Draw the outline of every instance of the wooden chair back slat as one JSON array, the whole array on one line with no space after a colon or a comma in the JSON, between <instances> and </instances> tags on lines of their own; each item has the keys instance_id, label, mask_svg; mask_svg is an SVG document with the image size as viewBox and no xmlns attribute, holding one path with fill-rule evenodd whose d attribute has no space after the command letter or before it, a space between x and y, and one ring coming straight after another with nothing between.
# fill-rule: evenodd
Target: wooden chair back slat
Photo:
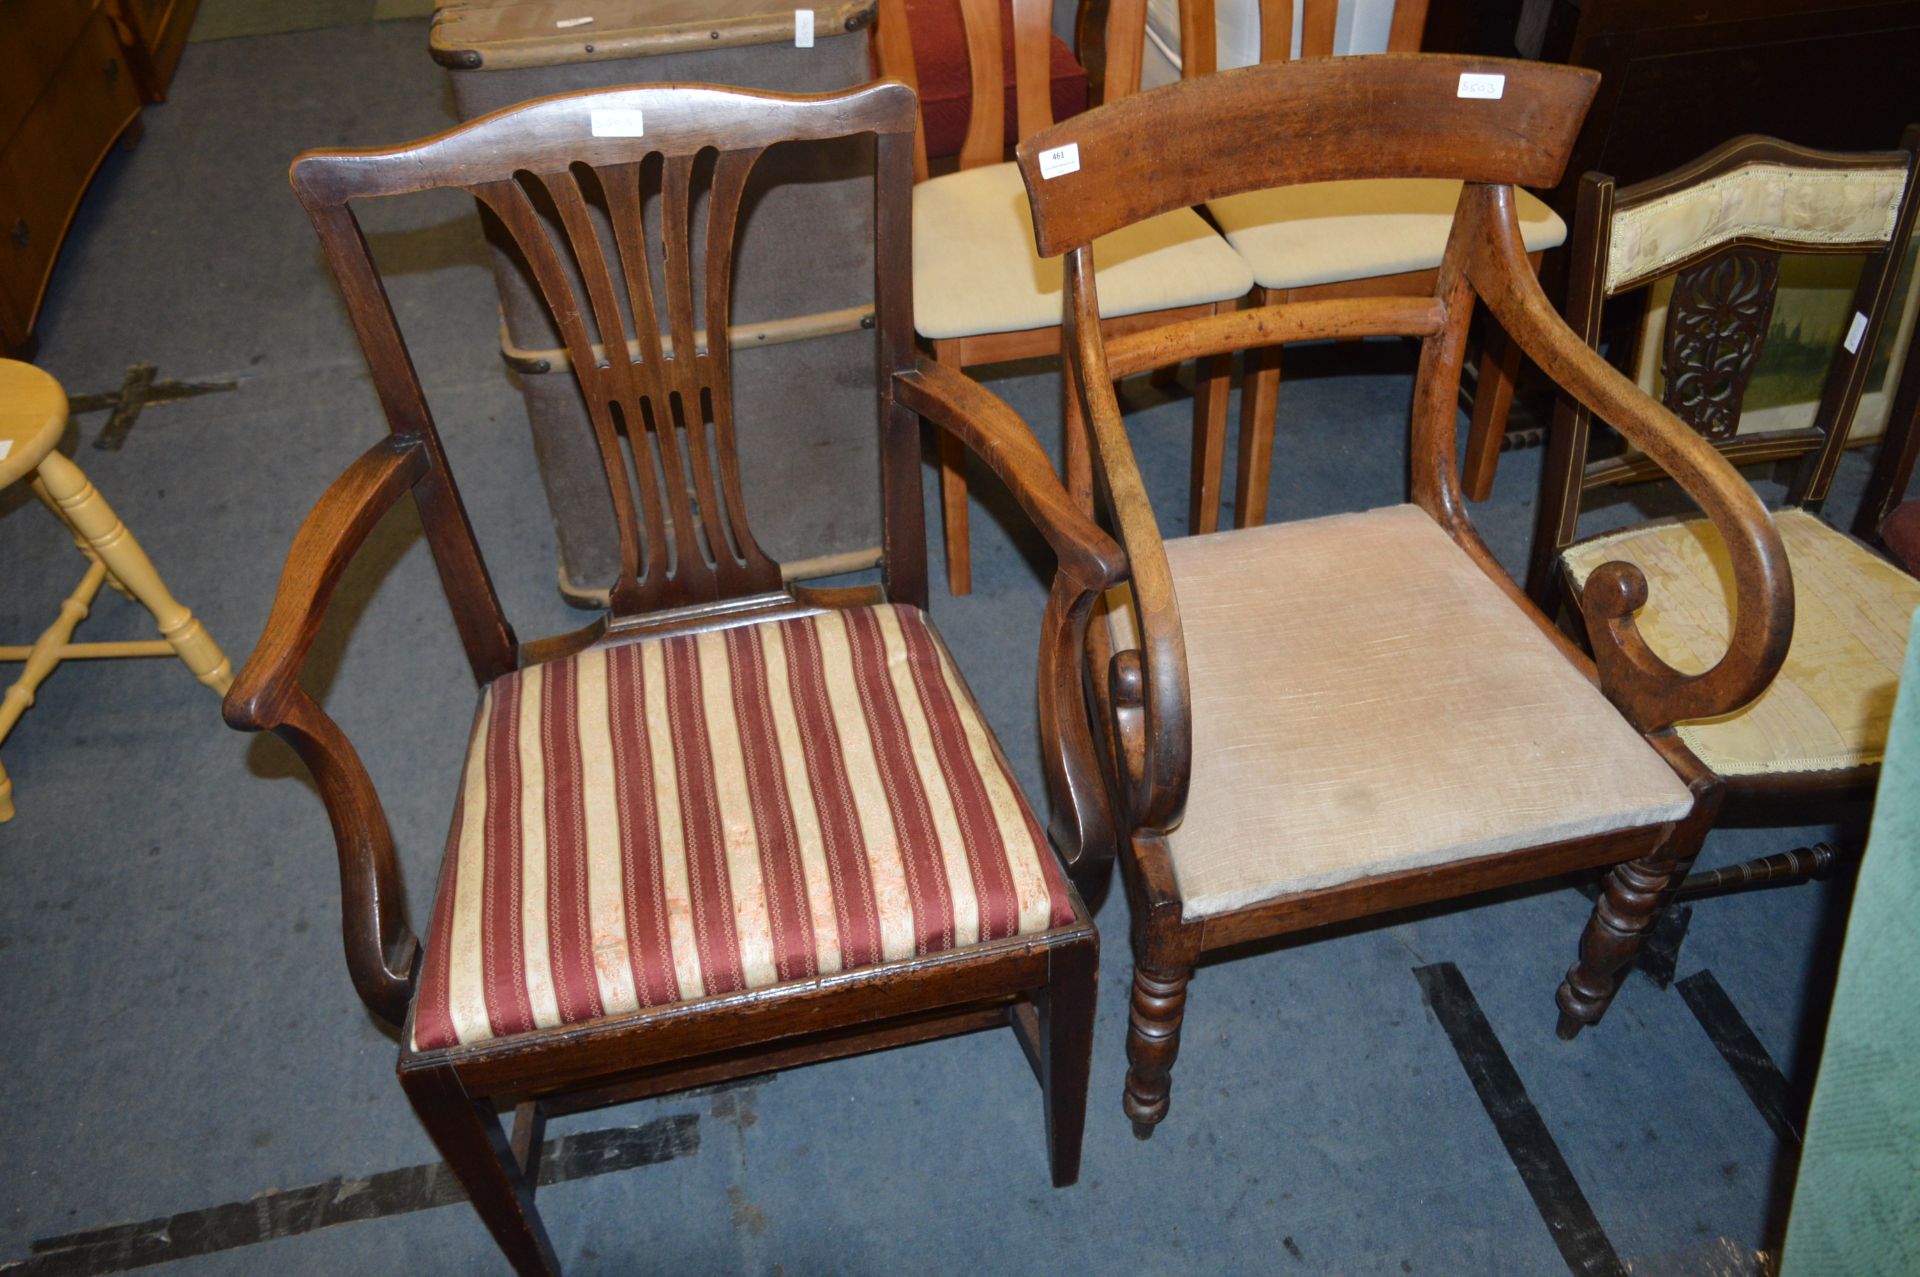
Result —
<instances>
[{"instance_id":1,"label":"wooden chair back slat","mask_svg":"<svg viewBox=\"0 0 1920 1277\"><path fill-rule=\"evenodd\" d=\"M1007 42L1002 10L1009 0L958 0L969 63L970 102L968 124L957 164L963 169L1003 162L1005 149L1005 51ZM1016 137L1024 138L1053 124L1051 90L1051 12L1046 0L1010 0ZM904 4L895 4L895 9L904 19Z\"/></svg>"},{"instance_id":2,"label":"wooden chair back slat","mask_svg":"<svg viewBox=\"0 0 1920 1277\"><path fill-rule=\"evenodd\" d=\"M1286 62L1292 55L1293 0L1260 0L1260 62ZM1209 0L1209 20L1194 32L1193 41L1195 48L1202 44L1213 47L1211 0ZM1188 78L1185 52L1189 45L1187 33L1183 26L1182 39L1183 60L1182 65L1183 77Z\"/></svg>"},{"instance_id":3,"label":"wooden chair back slat","mask_svg":"<svg viewBox=\"0 0 1920 1277\"><path fill-rule=\"evenodd\" d=\"M1333 57L1338 13L1338 0L1303 0L1301 56L1305 58Z\"/></svg>"},{"instance_id":4,"label":"wooden chair back slat","mask_svg":"<svg viewBox=\"0 0 1920 1277\"><path fill-rule=\"evenodd\" d=\"M782 572L751 533L741 486L727 338L734 246L749 176L766 145L783 139L820 140L863 132L903 136L913 128L913 99L903 85L886 84L835 98L775 98L696 88L618 90L571 99L547 99L488 116L438 137L392 151L313 153L295 162L294 184L328 241L343 281L378 278L347 201L439 187L466 190L490 211L510 238L561 336L584 399L617 525L620 571L609 592L617 617L779 590ZM390 311L355 304L351 309L395 432L430 430L423 396ZM877 323L911 323L910 303L895 290ZM901 245L887 244L881 269L905 265ZM658 174L658 213L648 218L647 186Z\"/></svg>"},{"instance_id":5,"label":"wooden chair back slat","mask_svg":"<svg viewBox=\"0 0 1920 1277\"><path fill-rule=\"evenodd\" d=\"M1384 177L1427 177L1537 187L1556 185L1599 78L1594 73L1530 62L1442 56L1380 55L1251 68L1216 78L1232 87L1214 97L1175 93L1192 81L1110 103L1098 113L1062 124L1021 142L1018 155L1033 207L1039 253L1051 257L1128 224L1231 194L1318 181ZM1069 141L1079 146L1079 170L1048 181L1038 170L1039 154ZM1459 97L1460 76L1468 72L1504 75L1506 91L1496 100ZM1233 138L1234 165L1221 166L1216 157L1220 138ZM1111 174L1152 172L1152 180L1114 184ZM1169 149L1163 138L1192 139L1188 145Z\"/></svg>"}]
</instances>

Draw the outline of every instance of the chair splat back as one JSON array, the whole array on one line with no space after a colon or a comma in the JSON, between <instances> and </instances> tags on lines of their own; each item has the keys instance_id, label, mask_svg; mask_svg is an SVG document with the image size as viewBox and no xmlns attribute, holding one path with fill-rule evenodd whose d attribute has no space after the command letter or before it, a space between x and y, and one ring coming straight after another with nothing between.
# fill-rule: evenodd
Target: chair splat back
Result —
<instances>
[{"instance_id":1,"label":"chair splat back","mask_svg":"<svg viewBox=\"0 0 1920 1277\"><path fill-rule=\"evenodd\" d=\"M1577 289L1611 298L1671 276L1673 291L1659 343L1664 404L1738 462L1759 462L1811 452L1792 499L1817 506L1824 499L1853 423L1879 334L1896 302L1895 283L1915 226L1916 155L1920 155L1920 128L1909 129L1901 150L1850 154L1811 150L1757 135L1736 138L1682 169L1619 191L1605 175L1588 174L1581 188L1579 217L1589 251ZM1848 311L1854 327L1832 361L1811 431L1739 433L1749 379L1765 349L1778 290L1782 254L1863 254L1867 260ZM1643 476L1646 466L1627 457L1587 475L1586 486Z\"/></svg>"},{"instance_id":2,"label":"chair splat back","mask_svg":"<svg viewBox=\"0 0 1920 1277\"><path fill-rule=\"evenodd\" d=\"M748 177L765 147L783 140L824 140L868 131L892 138L902 165L915 107L905 86L883 83L858 96L831 99L753 97L699 86L666 86L542 100L491 115L423 142L390 151L312 153L296 160L291 180L319 230L342 285L365 300L350 307L395 432L431 432L414 373L348 203L356 198L456 187L472 194L512 240L562 337L588 411L618 528L621 567L610 591L611 610L622 616L779 590L781 569L758 544L747 521L734 429L728 326L734 244ZM879 325L910 324L908 308L881 288ZM904 278L904 244L881 243L878 268Z\"/></svg>"}]
</instances>

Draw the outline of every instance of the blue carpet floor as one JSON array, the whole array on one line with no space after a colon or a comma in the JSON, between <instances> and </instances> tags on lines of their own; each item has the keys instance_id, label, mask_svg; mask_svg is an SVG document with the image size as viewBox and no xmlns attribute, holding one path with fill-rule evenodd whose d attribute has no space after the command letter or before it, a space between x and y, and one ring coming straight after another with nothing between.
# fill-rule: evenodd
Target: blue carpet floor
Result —
<instances>
[{"instance_id":1,"label":"blue carpet floor","mask_svg":"<svg viewBox=\"0 0 1920 1277\"><path fill-rule=\"evenodd\" d=\"M1119 1109L1128 956L1126 902L1116 891L1098 914L1105 942L1085 1167L1078 1187L1049 1188L1039 1094L1011 1034L979 1035L556 1121L551 1139L627 1130L641 1166L554 1183L539 1199L560 1256L575 1273L1555 1273L1569 1266L1413 970L1452 963L1466 983L1619 1263L1634 1274L1755 1273L1778 1243L1794 1144L1778 1138L1679 992L1634 975L1601 1030L1558 1043L1551 997L1590 907L1574 883L1560 883L1207 965L1194 980L1170 1119L1152 1143L1135 1142ZM213 697L169 662L68 664L5 746L20 815L0 830L0 1063L11 1152L0 1171L0 1272L94 1272L179 1253L193 1236L274 1237L173 1263L192 1273L494 1272L498 1255L469 1208L435 1202L431 1171L398 1177L422 1208L353 1221L360 1179L435 1162L392 1076L396 1043L361 1011L341 964L334 854L319 799L287 749L222 727ZM389 143L451 122L447 84L413 21L201 43L189 49L170 101L148 112L145 141L110 157L75 226L42 321L41 362L76 394L112 391L140 360L166 378L235 381L235 390L147 408L118 452L91 449L105 414L75 418L76 456L236 662L257 638L292 531L326 483L383 431L367 377L312 234L282 175L302 146ZM553 531L536 481L520 397L496 355L496 304L470 202L429 197L378 210L367 221L509 615L526 636L579 624L555 592ZM387 804L417 918L429 899L474 693L415 518L403 510L385 523L341 590L310 683L355 740ZM1412 348L1384 342L1300 350L1289 357L1271 510L1275 520L1401 500ZM1699 903L1678 959L1681 977L1709 971L1794 1088L1809 1081L1847 886L1842 882ZM932 609L1030 794L1040 794L1031 675L1048 562L992 483L976 479L976 593ZM82 566L53 522L14 495L0 505L0 635L37 634ZM1130 428L1167 532L1184 526L1188 400L1132 386ZM1523 564L1538 456L1515 453L1477 517L1506 564ZM1057 380L1044 366L1016 366L988 378L1055 448ZM1708 843L1708 865L1833 836L1828 827L1722 830ZM145 614L108 594L82 637L146 638ZM187 1219L79 1247L46 1239L178 1214ZM1847 456L1830 510L1850 518L1867 459ZM1592 528L1638 516L1633 499L1595 511Z\"/></svg>"}]
</instances>

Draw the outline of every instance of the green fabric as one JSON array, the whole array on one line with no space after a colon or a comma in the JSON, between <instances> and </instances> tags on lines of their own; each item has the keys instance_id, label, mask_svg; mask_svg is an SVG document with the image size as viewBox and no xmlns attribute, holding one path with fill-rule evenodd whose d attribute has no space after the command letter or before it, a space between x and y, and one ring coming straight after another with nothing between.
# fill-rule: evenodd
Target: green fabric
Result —
<instances>
[{"instance_id":1,"label":"green fabric","mask_svg":"<svg viewBox=\"0 0 1920 1277\"><path fill-rule=\"evenodd\" d=\"M1819 1073L1815 1087L1781 1270L1783 1277L1898 1275L1920 1274L1920 614L1915 614L1866 852L1860 869Z\"/></svg>"}]
</instances>

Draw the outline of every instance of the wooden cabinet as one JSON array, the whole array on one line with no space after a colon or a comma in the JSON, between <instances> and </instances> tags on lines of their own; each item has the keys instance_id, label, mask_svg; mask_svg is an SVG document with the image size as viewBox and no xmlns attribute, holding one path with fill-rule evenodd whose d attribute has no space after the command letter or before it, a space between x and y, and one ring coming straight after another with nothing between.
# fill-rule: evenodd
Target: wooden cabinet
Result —
<instances>
[{"instance_id":1,"label":"wooden cabinet","mask_svg":"<svg viewBox=\"0 0 1920 1277\"><path fill-rule=\"evenodd\" d=\"M7 0L0 4L0 354L25 350L68 226L94 174L112 144L137 118L143 100L158 101L176 64L197 0Z\"/></svg>"}]
</instances>

